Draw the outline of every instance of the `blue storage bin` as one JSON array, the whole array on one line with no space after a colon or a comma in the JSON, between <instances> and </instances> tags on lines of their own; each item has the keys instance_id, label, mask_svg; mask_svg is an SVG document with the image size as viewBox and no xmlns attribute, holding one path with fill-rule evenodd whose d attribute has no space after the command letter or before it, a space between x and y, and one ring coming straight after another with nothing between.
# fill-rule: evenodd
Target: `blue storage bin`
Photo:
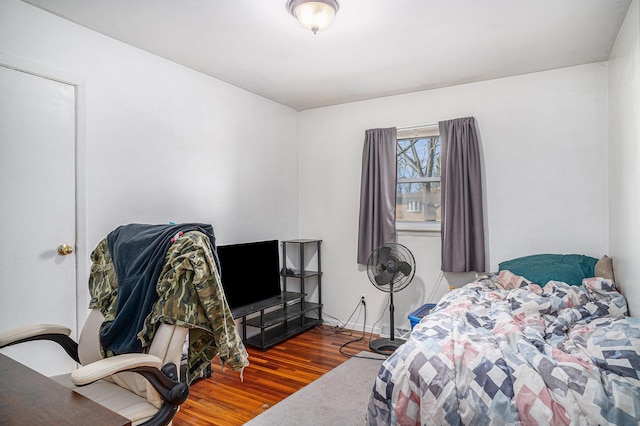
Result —
<instances>
[{"instance_id":1,"label":"blue storage bin","mask_svg":"<svg viewBox=\"0 0 640 426\"><path fill-rule=\"evenodd\" d=\"M413 312L408 315L411 325L412 330L420 321L423 317L429 314L432 309L437 305L435 304L425 304Z\"/></svg>"}]
</instances>

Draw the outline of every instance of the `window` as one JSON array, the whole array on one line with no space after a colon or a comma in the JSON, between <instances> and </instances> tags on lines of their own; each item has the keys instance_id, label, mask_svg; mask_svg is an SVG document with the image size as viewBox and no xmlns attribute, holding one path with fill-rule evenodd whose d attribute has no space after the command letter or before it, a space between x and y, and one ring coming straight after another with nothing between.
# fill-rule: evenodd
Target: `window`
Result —
<instances>
[{"instance_id":1,"label":"window","mask_svg":"<svg viewBox=\"0 0 640 426\"><path fill-rule=\"evenodd\" d=\"M399 130L397 138L397 178L396 201L396 227L400 230L440 230L441 213L440 150L440 139L437 125L406 130Z\"/></svg>"}]
</instances>

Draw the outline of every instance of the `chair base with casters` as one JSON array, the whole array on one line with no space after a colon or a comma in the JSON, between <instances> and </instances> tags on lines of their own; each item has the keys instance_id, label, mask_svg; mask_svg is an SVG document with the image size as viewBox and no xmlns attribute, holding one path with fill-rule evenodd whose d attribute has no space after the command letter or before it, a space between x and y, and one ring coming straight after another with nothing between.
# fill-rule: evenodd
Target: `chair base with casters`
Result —
<instances>
[{"instance_id":1,"label":"chair base with casters","mask_svg":"<svg viewBox=\"0 0 640 426\"><path fill-rule=\"evenodd\" d=\"M127 418L135 425L166 425L171 423L181 404L187 399L189 392L188 386L180 381L178 367L182 353L182 347L188 331L186 328L163 324L159 327L149 349L149 353L124 354L102 359L98 341L99 328L103 318L99 310L93 309L84 325L78 344L69 337L71 330L63 326L53 325L28 326L0 334L0 348L36 340L49 340L57 343L77 362L83 365L69 375L58 376L52 378L86 397Z\"/></svg>"}]
</instances>

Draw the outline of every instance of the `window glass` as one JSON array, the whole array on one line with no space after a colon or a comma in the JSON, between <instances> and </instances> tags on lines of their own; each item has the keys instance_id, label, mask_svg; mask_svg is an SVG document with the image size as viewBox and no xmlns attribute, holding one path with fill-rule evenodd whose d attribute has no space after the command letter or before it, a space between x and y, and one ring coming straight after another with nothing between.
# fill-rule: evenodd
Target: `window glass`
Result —
<instances>
[{"instance_id":1,"label":"window glass","mask_svg":"<svg viewBox=\"0 0 640 426\"><path fill-rule=\"evenodd\" d=\"M433 134L428 136L406 137L399 137L397 141L397 183L396 206L396 221L399 229L405 227L412 228L419 227L439 229L440 218L440 207L440 140L439 135Z\"/></svg>"}]
</instances>

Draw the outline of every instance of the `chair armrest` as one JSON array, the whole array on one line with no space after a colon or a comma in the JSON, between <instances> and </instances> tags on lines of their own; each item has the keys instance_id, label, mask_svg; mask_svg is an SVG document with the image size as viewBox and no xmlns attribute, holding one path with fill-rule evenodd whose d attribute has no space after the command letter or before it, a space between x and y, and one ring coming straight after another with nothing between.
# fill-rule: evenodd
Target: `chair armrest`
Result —
<instances>
[{"instance_id":1,"label":"chair armrest","mask_svg":"<svg viewBox=\"0 0 640 426\"><path fill-rule=\"evenodd\" d=\"M70 336L71 330L67 327L51 324L39 324L37 325L29 325L0 333L0 348L24 341L38 336L52 334L60 334Z\"/></svg>"},{"instance_id":2,"label":"chair armrest","mask_svg":"<svg viewBox=\"0 0 640 426\"><path fill-rule=\"evenodd\" d=\"M162 362L157 356L136 353L119 355L100 360L82 367L72 373L71 379L75 385L82 386L117 373L126 371L138 373L148 380L164 401L163 405L155 415L141 426L157 426L169 424L177 412L180 405L188 399L189 391L188 386L178 380L177 367L172 363L167 364L160 369Z\"/></svg>"},{"instance_id":3,"label":"chair armrest","mask_svg":"<svg viewBox=\"0 0 640 426\"><path fill-rule=\"evenodd\" d=\"M0 333L0 348L30 341L43 340L48 340L56 342L66 351L69 356L77 362L79 362L77 350L77 343L69 337L71 330L67 327L59 325L49 324L39 324L35 325L31 325L14 329Z\"/></svg>"},{"instance_id":4,"label":"chair armrest","mask_svg":"<svg viewBox=\"0 0 640 426\"><path fill-rule=\"evenodd\" d=\"M124 354L102 359L82 367L74 371L71 376L72 382L78 386L83 386L120 372L128 371L137 367L152 367L158 369L162 366L162 361L157 357L153 355L136 353L132 354Z\"/></svg>"}]
</instances>

